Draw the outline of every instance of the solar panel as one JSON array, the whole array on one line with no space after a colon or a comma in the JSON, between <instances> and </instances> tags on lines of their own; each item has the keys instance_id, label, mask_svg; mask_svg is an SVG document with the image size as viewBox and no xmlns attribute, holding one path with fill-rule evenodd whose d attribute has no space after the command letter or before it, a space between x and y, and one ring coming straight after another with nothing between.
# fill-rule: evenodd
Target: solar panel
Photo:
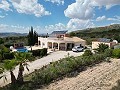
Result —
<instances>
[{"instance_id":1,"label":"solar panel","mask_svg":"<svg viewBox=\"0 0 120 90\"><path fill-rule=\"evenodd\" d=\"M104 38L99 38L98 41L101 42L110 42L110 39Z\"/></svg>"},{"instance_id":2,"label":"solar panel","mask_svg":"<svg viewBox=\"0 0 120 90\"><path fill-rule=\"evenodd\" d=\"M67 31L54 31L50 34L66 34Z\"/></svg>"}]
</instances>

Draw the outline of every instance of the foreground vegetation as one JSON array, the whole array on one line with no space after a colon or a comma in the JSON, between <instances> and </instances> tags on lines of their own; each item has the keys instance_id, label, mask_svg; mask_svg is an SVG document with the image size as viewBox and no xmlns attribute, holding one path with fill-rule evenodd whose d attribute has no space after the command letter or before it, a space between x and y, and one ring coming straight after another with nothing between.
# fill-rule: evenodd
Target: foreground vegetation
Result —
<instances>
[{"instance_id":1,"label":"foreground vegetation","mask_svg":"<svg viewBox=\"0 0 120 90\"><path fill-rule=\"evenodd\" d=\"M99 63L106 60L104 59L106 58L104 54L97 55L97 54L93 56L87 56L71 57L69 56L65 58L55 62L51 62L49 65L45 66L44 65L41 69L37 70L31 74L25 77L27 80L32 81L23 85L18 88L18 85L16 88L16 85L8 87L8 88L6 87L2 90L16 90L17 87L17 90L34 90L41 87L41 85L44 85L49 83L54 80L59 79L57 78L62 77L66 75L71 72L72 72L76 70L82 71L83 70L88 66L91 66L97 64L95 63Z\"/></svg>"},{"instance_id":2,"label":"foreground vegetation","mask_svg":"<svg viewBox=\"0 0 120 90\"><path fill-rule=\"evenodd\" d=\"M69 56L69 53L67 57L55 62L52 62L48 65L47 66L43 66L41 69L37 70L36 70L32 73L31 74L24 77L26 81L22 84L21 85L17 84L18 85L12 85L12 84L5 87L1 88L1 90L9 90L7 89L12 90L34 90L38 88L41 88L42 85L46 85L55 80L59 80L61 77L70 76L74 76L75 73L73 72L75 71L79 72L84 70L88 67L90 66L94 66L94 65L102 62L105 61L109 62L109 58L107 57L117 57L114 54L113 50L107 48L107 49L103 50L105 51L100 53L97 52L96 54L92 54L91 51L87 50L85 52L82 56L75 57L71 56ZM71 73L72 72L74 73Z\"/></svg>"}]
</instances>

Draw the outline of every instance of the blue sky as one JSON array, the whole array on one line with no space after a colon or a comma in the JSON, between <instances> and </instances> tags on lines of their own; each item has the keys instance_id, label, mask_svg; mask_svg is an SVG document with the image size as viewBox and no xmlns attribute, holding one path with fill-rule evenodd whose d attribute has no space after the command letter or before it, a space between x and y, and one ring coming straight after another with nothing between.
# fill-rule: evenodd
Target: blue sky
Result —
<instances>
[{"instance_id":1,"label":"blue sky","mask_svg":"<svg viewBox=\"0 0 120 90\"><path fill-rule=\"evenodd\" d=\"M71 31L94 27L100 26L104 26L112 24L120 23L120 0L0 0L0 32L12 32L27 33L30 29L31 26L33 26L35 31L36 30L39 33L50 33L55 30L66 30Z\"/></svg>"}]
</instances>

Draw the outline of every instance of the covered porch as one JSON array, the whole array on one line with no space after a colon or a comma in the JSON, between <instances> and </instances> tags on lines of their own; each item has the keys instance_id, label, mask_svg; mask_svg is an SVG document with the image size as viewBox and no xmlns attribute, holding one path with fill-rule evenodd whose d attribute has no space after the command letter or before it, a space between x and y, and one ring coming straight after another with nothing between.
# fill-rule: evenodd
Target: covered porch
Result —
<instances>
[{"instance_id":1,"label":"covered porch","mask_svg":"<svg viewBox=\"0 0 120 90\"><path fill-rule=\"evenodd\" d=\"M74 48L74 43L61 42L48 42L48 48L52 50L66 50L64 51L68 50L72 50L73 46Z\"/></svg>"}]
</instances>

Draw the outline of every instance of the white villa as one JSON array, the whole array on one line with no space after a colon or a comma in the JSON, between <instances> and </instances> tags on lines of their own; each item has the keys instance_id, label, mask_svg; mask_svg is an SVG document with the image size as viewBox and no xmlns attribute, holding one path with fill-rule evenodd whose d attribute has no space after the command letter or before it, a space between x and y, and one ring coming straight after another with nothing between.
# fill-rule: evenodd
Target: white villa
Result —
<instances>
[{"instance_id":1,"label":"white villa","mask_svg":"<svg viewBox=\"0 0 120 90\"><path fill-rule=\"evenodd\" d=\"M40 48L46 48L50 49L54 50L52 49L61 50L70 50L75 46L81 46L85 47L86 43L86 41L80 38L76 37L70 37L67 33L66 35L67 31L54 31L48 36L50 37L38 37L38 46L42 47Z\"/></svg>"}]
</instances>

